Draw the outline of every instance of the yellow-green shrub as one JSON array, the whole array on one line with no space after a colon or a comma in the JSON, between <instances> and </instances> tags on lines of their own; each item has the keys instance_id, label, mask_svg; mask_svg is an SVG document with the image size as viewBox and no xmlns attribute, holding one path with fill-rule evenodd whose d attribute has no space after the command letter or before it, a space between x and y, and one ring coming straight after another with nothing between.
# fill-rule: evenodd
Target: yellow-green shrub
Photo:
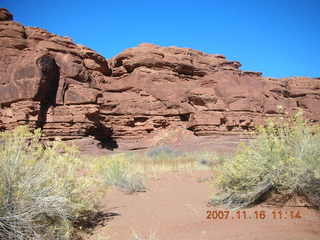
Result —
<instances>
[{"instance_id":1,"label":"yellow-green shrub","mask_svg":"<svg viewBox=\"0 0 320 240\"><path fill-rule=\"evenodd\" d=\"M303 117L303 112L299 111L291 118L287 120L279 119L276 124L274 121L269 121L266 127L258 127L256 139L249 144L241 144L235 156L216 168L217 176L216 181L221 190L221 194L217 194L211 201L215 204L226 204L232 207L245 207L254 202L266 192L273 190L283 194L294 193L304 193L315 200L313 203L320 206L320 201L316 203L320 197L320 189L316 183L320 178L320 134L319 127L312 127L307 124Z\"/></svg>"},{"instance_id":2,"label":"yellow-green shrub","mask_svg":"<svg viewBox=\"0 0 320 240\"><path fill-rule=\"evenodd\" d=\"M94 178L80 173L87 166L78 158L76 149L66 145L59 141L53 142L52 146L45 147L39 141L41 133L37 129L33 134L25 127L19 127L13 131L4 132L0 134L0 239L24 240L27 239L70 239L74 231L73 222L85 210L94 210L95 204L90 192L90 186L95 182Z\"/></svg>"},{"instance_id":3,"label":"yellow-green shrub","mask_svg":"<svg viewBox=\"0 0 320 240\"><path fill-rule=\"evenodd\" d=\"M117 187L129 193L140 192L145 190L143 175L137 170L135 165L131 162L126 154L115 154L113 155L99 158L95 160L95 168L94 172L98 172L106 184Z\"/></svg>"}]
</instances>

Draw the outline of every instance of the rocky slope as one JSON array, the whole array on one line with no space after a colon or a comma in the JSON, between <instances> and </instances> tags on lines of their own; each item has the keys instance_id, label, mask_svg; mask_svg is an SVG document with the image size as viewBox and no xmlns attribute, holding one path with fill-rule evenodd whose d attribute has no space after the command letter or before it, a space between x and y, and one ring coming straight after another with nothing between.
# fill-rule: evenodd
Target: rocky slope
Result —
<instances>
[{"instance_id":1,"label":"rocky slope","mask_svg":"<svg viewBox=\"0 0 320 240\"><path fill-rule=\"evenodd\" d=\"M119 139L139 140L156 135L170 129L186 129L196 135L235 134L246 132L270 116L276 116L285 112L290 113L302 107L311 121L320 121L320 79L297 77L282 79L267 78L256 72L241 71L239 62L227 60L224 56L205 53L191 49L174 47L162 47L151 44L143 44L129 49L109 60L88 48L74 43L70 38L58 36L40 28L26 27L14 21L12 16L5 8L0 10L0 130L11 129L18 125L27 124L32 128L41 127L45 138L60 137L64 139L77 139L89 136L93 136L99 140L114 143Z\"/></svg>"}]
</instances>

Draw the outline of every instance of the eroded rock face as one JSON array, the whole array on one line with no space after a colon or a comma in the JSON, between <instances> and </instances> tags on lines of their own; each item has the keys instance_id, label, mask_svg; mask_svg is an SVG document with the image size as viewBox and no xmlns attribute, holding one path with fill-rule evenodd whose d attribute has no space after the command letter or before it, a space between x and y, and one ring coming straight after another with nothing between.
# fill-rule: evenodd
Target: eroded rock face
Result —
<instances>
[{"instance_id":1,"label":"eroded rock face","mask_svg":"<svg viewBox=\"0 0 320 240\"><path fill-rule=\"evenodd\" d=\"M94 136L101 141L113 142L119 139L140 140L161 133L167 129L188 129L196 135L227 134L238 134L253 129L255 125L260 124L268 117L273 117L286 112L291 113L302 107L311 121L320 121L320 79L300 78L275 79L262 77L261 73L241 71L239 62L229 61L222 55L207 54L196 50L174 47L162 47L151 44L143 44L129 49L109 60L90 49L74 43L70 38L57 36L39 28L26 27L12 20L12 15L7 11L0 8L0 130L10 129L21 124L28 124L31 128L41 127L45 138L61 137L65 139L73 139Z\"/></svg>"},{"instance_id":2,"label":"eroded rock face","mask_svg":"<svg viewBox=\"0 0 320 240\"><path fill-rule=\"evenodd\" d=\"M0 21L11 21L13 20L13 16L8 10L4 8L0 8Z\"/></svg>"}]
</instances>

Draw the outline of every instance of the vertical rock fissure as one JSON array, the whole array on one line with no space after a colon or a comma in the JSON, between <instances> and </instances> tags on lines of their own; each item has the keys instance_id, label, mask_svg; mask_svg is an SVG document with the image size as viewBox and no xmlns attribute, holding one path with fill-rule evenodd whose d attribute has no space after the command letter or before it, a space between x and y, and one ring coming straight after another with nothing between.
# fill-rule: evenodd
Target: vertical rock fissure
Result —
<instances>
[{"instance_id":1,"label":"vertical rock fissure","mask_svg":"<svg viewBox=\"0 0 320 240\"><path fill-rule=\"evenodd\" d=\"M104 119L100 117L98 113L93 113L89 114L86 114L86 116L89 120L93 122L94 124L91 128L87 129L86 134L93 137L100 142L99 145L101 148L105 148L109 150L113 150L119 147L117 141L113 137L113 129L105 126L105 125L100 121Z\"/></svg>"},{"instance_id":2,"label":"vertical rock fissure","mask_svg":"<svg viewBox=\"0 0 320 240\"><path fill-rule=\"evenodd\" d=\"M42 129L45 124L47 120L47 112L51 106L55 106L56 102L56 97L58 89L60 76L60 69L55 60L51 55L45 55L37 59L37 65L39 69L40 74L40 78L39 87L36 96L33 98L37 101L40 101L40 108L38 116L38 119L36 123L36 127Z\"/></svg>"}]
</instances>

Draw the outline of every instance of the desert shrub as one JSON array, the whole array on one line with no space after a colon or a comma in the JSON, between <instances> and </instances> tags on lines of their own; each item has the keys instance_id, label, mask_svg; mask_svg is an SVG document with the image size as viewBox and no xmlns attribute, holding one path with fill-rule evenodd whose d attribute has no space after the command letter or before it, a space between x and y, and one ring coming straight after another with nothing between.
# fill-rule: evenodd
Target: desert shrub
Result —
<instances>
[{"instance_id":1,"label":"desert shrub","mask_svg":"<svg viewBox=\"0 0 320 240\"><path fill-rule=\"evenodd\" d=\"M214 152L200 151L195 151L197 152L193 152L186 154L186 156L194 160L198 165L203 166L212 167L218 164L221 164L228 156L227 154L221 155L223 154L218 154Z\"/></svg>"},{"instance_id":2,"label":"desert shrub","mask_svg":"<svg viewBox=\"0 0 320 240\"><path fill-rule=\"evenodd\" d=\"M33 134L25 127L18 127L17 130L0 133L0 239L19 240L48 239L70 239L73 235L75 231L73 223L84 211L95 210L95 202L89 190L91 185L94 181L93 179L80 173L80 169L84 168L83 162L77 156L77 152L75 148L69 147L58 141L49 146L45 147L39 142L40 136L40 131L36 130Z\"/></svg>"},{"instance_id":3,"label":"desert shrub","mask_svg":"<svg viewBox=\"0 0 320 240\"><path fill-rule=\"evenodd\" d=\"M320 189L319 185L320 181L320 127L309 126L303 117L303 112L300 111L292 117L286 120L278 119L276 123L270 120L266 126L257 128L257 138L248 144L241 144L235 156L214 169L217 176L216 181L221 191L211 201L212 204L225 204L231 208L244 207L256 202L262 196L266 193L272 191L283 194L304 194L315 206L320 206Z\"/></svg>"},{"instance_id":4,"label":"desert shrub","mask_svg":"<svg viewBox=\"0 0 320 240\"><path fill-rule=\"evenodd\" d=\"M170 158L175 158L182 155L183 154L169 147L164 145L165 146L159 146L152 149L147 152L146 155L150 158L157 160L157 159Z\"/></svg>"},{"instance_id":5,"label":"desert shrub","mask_svg":"<svg viewBox=\"0 0 320 240\"><path fill-rule=\"evenodd\" d=\"M109 185L117 187L129 193L140 192L145 191L144 179L143 176L129 160L125 154L115 154L110 156L96 159L98 171L97 169L96 172L99 172L103 178L105 182Z\"/></svg>"},{"instance_id":6,"label":"desert shrub","mask_svg":"<svg viewBox=\"0 0 320 240\"><path fill-rule=\"evenodd\" d=\"M188 171L198 169L205 169L210 168L214 165L221 162L226 156L216 154L215 152L197 151L179 151L171 148L171 147L165 145L156 147L146 152L142 158L141 156L138 162L144 162L145 164L144 168L148 171L153 170L157 171L161 170L168 171Z\"/></svg>"},{"instance_id":7,"label":"desert shrub","mask_svg":"<svg viewBox=\"0 0 320 240\"><path fill-rule=\"evenodd\" d=\"M158 146L152 149L145 153L145 160L147 164L146 166L150 165L151 169L156 172L159 171L172 171L189 170L193 169L195 164L195 160L191 154L184 152L179 151L165 145L161 146ZM150 170L150 168L147 169Z\"/></svg>"}]
</instances>

